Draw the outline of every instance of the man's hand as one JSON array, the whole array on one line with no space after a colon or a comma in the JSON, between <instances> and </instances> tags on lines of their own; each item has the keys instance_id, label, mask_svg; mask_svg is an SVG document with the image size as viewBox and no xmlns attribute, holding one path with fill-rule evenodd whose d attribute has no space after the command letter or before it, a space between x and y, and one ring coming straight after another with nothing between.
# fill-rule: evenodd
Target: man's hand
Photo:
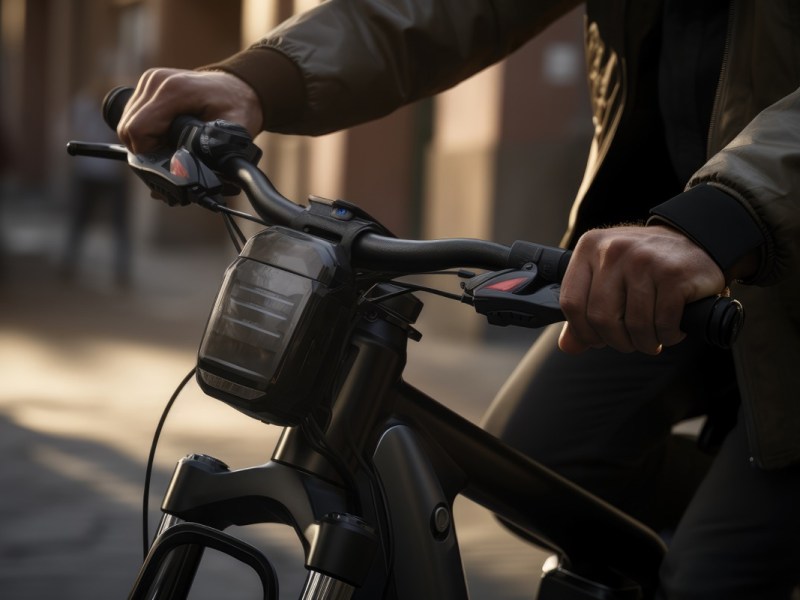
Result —
<instances>
[{"instance_id":1,"label":"man's hand","mask_svg":"<svg viewBox=\"0 0 800 600\"><path fill-rule=\"evenodd\" d=\"M250 86L236 76L220 71L192 71L160 68L147 71L142 75L117 127L117 132L121 141L134 153L145 153L164 146L169 125L178 115L191 115L205 121L223 119L244 126L253 137L258 134L262 126L262 116L259 98Z\"/></svg>"},{"instance_id":2,"label":"man's hand","mask_svg":"<svg viewBox=\"0 0 800 600\"><path fill-rule=\"evenodd\" d=\"M658 354L662 347L675 345L685 337L679 326L684 307L687 303L722 292L726 283L722 271L704 250L678 231L665 226L623 226L613 228L591 230L581 237L575 249L561 287L561 306L567 320L559 340L559 348L568 353L579 353L587 349L609 346L623 352L639 351L649 354Z\"/></svg>"}]
</instances>

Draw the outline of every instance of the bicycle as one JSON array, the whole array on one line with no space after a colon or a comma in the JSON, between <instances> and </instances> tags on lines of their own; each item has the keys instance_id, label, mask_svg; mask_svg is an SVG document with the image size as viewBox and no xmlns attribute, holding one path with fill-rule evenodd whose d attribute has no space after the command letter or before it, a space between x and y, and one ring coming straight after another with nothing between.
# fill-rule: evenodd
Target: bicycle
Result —
<instances>
[{"instance_id":1,"label":"bicycle","mask_svg":"<svg viewBox=\"0 0 800 600\"><path fill-rule=\"evenodd\" d=\"M261 153L241 126L220 121L205 123L181 116L170 129L175 151L135 156L119 145L69 142L69 153L126 161L153 193L171 205L196 204L221 214L239 253L226 274L199 348L197 365L177 391L193 376L205 393L256 419L286 428L268 464L233 471L217 458L195 453L179 461L162 504L163 517L149 549L145 524L145 558L129 600L187 598L205 549L210 547L250 566L260 580L264 599L278 598L278 581L271 563L258 549L224 532L230 526L278 522L293 527L303 547L308 574L301 599L410 598L462 599L468 597L452 515L453 501L459 493L492 511L499 518L556 553L558 559L543 575L538 597L544 600L579 598L637 599L652 596L665 546L660 538L641 524L511 448L410 385L402 377L408 340L421 339L413 326L423 305L413 292L433 292L470 305L493 324L538 327L564 319L558 303L559 283L570 257L570 252L519 240L509 247L484 240L456 239L421 241L398 239L355 204L312 197L305 209L281 195L257 166ZM682 328L722 347L731 344L742 321L742 306L727 297L714 297L687 306ZM453 270L463 281L458 295L400 280L402 275ZM104 118L114 128L132 90L118 87L104 100ZM228 208L225 197L244 191L258 217ZM246 241L234 217L270 225ZM166 412L156 432L151 459Z\"/></svg>"}]
</instances>

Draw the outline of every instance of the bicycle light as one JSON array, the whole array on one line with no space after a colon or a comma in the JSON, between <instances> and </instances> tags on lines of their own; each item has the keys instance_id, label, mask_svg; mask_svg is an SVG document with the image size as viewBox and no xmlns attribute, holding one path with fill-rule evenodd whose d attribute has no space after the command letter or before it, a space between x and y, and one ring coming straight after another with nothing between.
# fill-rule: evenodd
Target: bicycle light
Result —
<instances>
[{"instance_id":1,"label":"bicycle light","mask_svg":"<svg viewBox=\"0 0 800 600\"><path fill-rule=\"evenodd\" d=\"M333 342L342 338L349 322L352 290L347 274L341 267L337 247L321 239L279 227L272 227L251 238L233 264L228 268L207 324L198 355L197 381L204 392L259 420L285 426L299 424L324 396L336 366L329 354Z\"/></svg>"}]
</instances>

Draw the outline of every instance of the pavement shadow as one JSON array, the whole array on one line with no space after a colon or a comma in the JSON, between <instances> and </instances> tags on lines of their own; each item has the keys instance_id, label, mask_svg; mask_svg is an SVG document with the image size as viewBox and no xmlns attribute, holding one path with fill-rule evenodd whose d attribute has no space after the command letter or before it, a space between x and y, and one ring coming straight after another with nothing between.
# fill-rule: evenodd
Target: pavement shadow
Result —
<instances>
[{"instance_id":1,"label":"pavement shadow","mask_svg":"<svg viewBox=\"0 0 800 600\"><path fill-rule=\"evenodd\" d=\"M0 596L17 600L109 598L126 598L141 563L141 493L143 478L142 465L107 446L86 440L43 434L20 426L0 414L0 448L5 459L0 471L0 551ZM250 598L245 579L248 572L226 557L209 554L201 569L194 598ZM271 532L265 528L245 535L262 549L275 566L284 585L286 598L295 598L303 577L301 560L286 539L285 527L272 543L267 537ZM149 503L156 507L171 473L162 470L154 473L153 494ZM158 515L155 509L150 516L150 532L156 527Z\"/></svg>"}]
</instances>

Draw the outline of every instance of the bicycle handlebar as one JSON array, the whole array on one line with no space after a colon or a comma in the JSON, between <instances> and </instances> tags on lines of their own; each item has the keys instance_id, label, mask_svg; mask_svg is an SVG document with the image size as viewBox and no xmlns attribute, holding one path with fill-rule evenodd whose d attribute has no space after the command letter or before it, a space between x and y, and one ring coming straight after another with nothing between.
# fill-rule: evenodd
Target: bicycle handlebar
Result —
<instances>
[{"instance_id":1,"label":"bicycle handlebar","mask_svg":"<svg viewBox=\"0 0 800 600\"><path fill-rule=\"evenodd\" d=\"M474 239L411 240L394 238L366 228L351 241L350 249L353 266L360 269L408 274L462 267L489 269L519 269L530 263L536 264L539 277L554 284L561 283L572 251L521 241L515 242L511 247L489 241ZM267 223L288 226L299 223L308 209L283 196L255 164L257 156L243 157L241 140L235 140L237 152L221 156L201 156L211 162L210 166L242 187L255 210ZM722 296L703 299L686 305L681 322L681 329L691 336L700 336L706 343L727 349L735 340L743 322L743 309L737 301ZM248 143L252 142L241 127L224 122L204 123L191 116L180 116L171 124L167 137L172 148L187 144L192 138L201 139L208 126L225 126L228 133L238 127L232 134L246 137ZM103 102L103 118L112 129L116 129L125 107L133 92L133 87L121 87L110 90ZM525 296L516 296L516 308L524 304ZM209 146L201 144L194 144L201 154ZM553 310L561 314L556 305Z\"/></svg>"}]
</instances>

